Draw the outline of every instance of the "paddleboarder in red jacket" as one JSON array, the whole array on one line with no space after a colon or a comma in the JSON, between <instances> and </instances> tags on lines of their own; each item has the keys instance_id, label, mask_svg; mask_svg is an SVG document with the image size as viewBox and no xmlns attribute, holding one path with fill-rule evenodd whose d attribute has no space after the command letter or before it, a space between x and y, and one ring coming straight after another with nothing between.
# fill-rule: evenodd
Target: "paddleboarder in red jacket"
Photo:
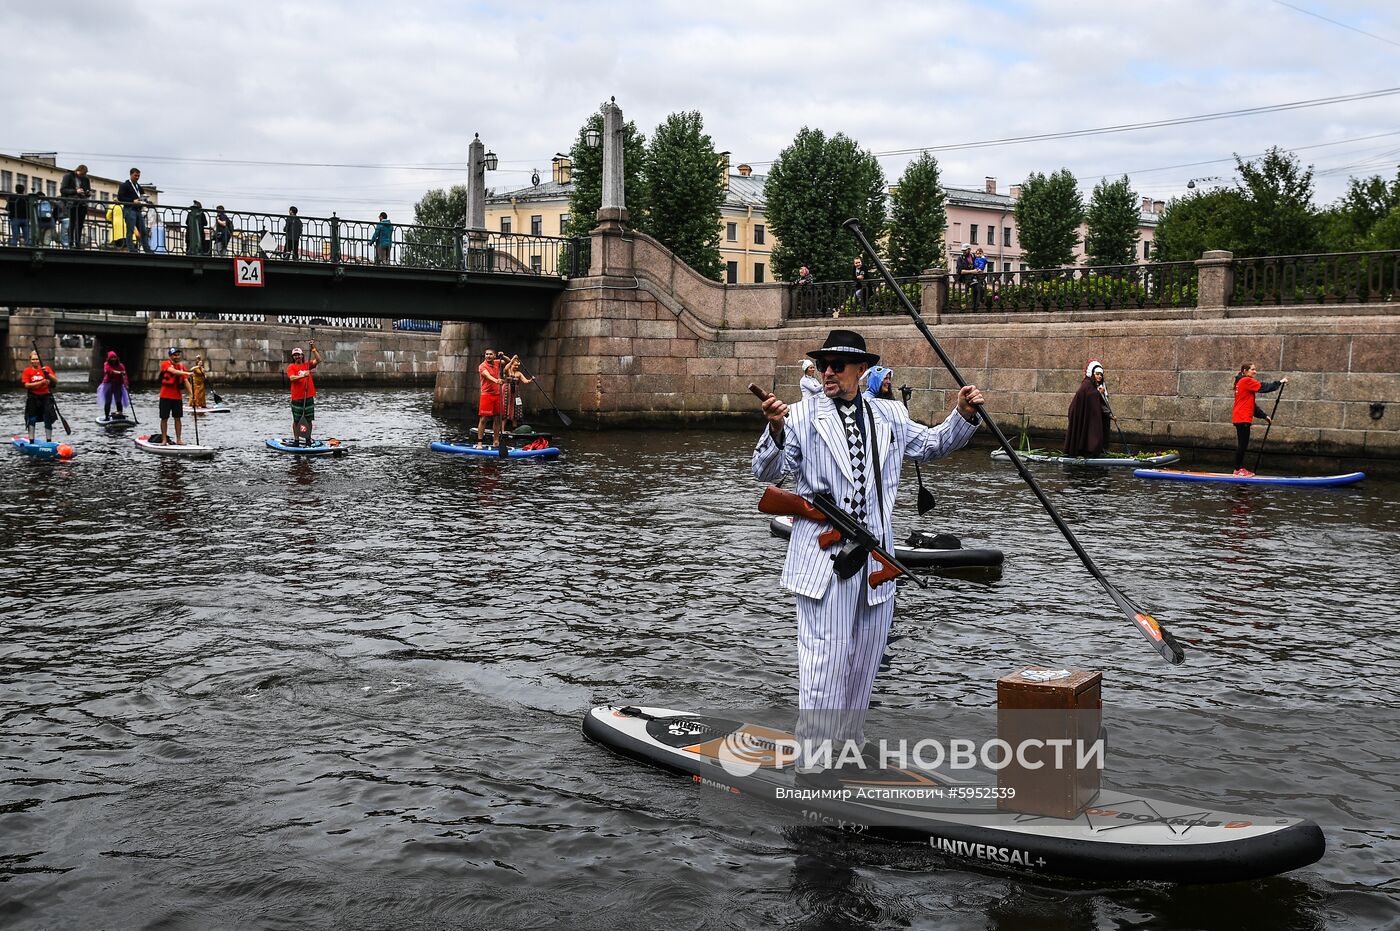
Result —
<instances>
[{"instance_id":1,"label":"paddleboarder in red jacket","mask_svg":"<svg viewBox=\"0 0 1400 931\"><path fill-rule=\"evenodd\" d=\"M1255 473L1243 467L1250 440L1250 433L1253 420L1260 417L1270 424L1271 420L1257 404L1256 395L1271 393L1278 390L1289 381L1287 377L1268 383L1261 383L1256 377L1257 367L1252 363L1245 363L1240 368L1235 381L1235 398L1231 417L1237 433L1237 444L1234 475L1251 478Z\"/></svg>"}]
</instances>

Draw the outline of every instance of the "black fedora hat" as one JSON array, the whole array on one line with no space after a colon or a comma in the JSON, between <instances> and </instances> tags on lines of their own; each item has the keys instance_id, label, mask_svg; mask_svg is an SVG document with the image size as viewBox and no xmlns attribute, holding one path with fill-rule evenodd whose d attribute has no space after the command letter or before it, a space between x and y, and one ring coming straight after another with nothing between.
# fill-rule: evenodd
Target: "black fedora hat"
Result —
<instances>
[{"instance_id":1,"label":"black fedora hat","mask_svg":"<svg viewBox=\"0 0 1400 931\"><path fill-rule=\"evenodd\" d=\"M822 347L808 352L807 355L815 360L832 356L844 356L871 364L878 362L880 355L867 351L864 338L854 331L843 329L831 330Z\"/></svg>"}]
</instances>

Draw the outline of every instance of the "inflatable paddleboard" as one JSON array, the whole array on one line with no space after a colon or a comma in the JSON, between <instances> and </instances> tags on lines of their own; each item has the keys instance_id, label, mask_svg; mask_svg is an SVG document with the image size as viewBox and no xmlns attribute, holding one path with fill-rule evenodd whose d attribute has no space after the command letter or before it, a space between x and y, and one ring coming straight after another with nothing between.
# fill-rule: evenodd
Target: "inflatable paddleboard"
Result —
<instances>
[{"instance_id":1,"label":"inflatable paddleboard","mask_svg":"<svg viewBox=\"0 0 1400 931\"><path fill-rule=\"evenodd\" d=\"M995 549L970 549L929 546L925 543L920 543L918 534L911 534L911 538L902 544L895 544L894 556L907 566L947 569L958 568L980 568L1001 566L1004 560L1002 551ZM786 539L790 537L794 518L790 516L775 516L769 520L769 532L774 536Z\"/></svg>"},{"instance_id":2,"label":"inflatable paddleboard","mask_svg":"<svg viewBox=\"0 0 1400 931\"><path fill-rule=\"evenodd\" d=\"M112 429L127 429L135 426L137 424L130 418L125 416L119 417L99 417L95 418L96 424Z\"/></svg>"},{"instance_id":3,"label":"inflatable paddleboard","mask_svg":"<svg viewBox=\"0 0 1400 931\"><path fill-rule=\"evenodd\" d=\"M212 407L191 407L186 410L195 416L202 416L210 414L227 413L231 413L231 408L224 405L220 405Z\"/></svg>"},{"instance_id":4,"label":"inflatable paddleboard","mask_svg":"<svg viewBox=\"0 0 1400 931\"><path fill-rule=\"evenodd\" d=\"M1324 476L1237 476L1231 473L1217 472L1206 472L1160 469L1139 469L1134 471L1134 475L1142 478L1197 482L1209 482L1298 486L1336 486L1352 484L1365 479L1365 472L1355 472Z\"/></svg>"},{"instance_id":5,"label":"inflatable paddleboard","mask_svg":"<svg viewBox=\"0 0 1400 931\"><path fill-rule=\"evenodd\" d=\"M294 440L268 439L264 442L268 448L281 452L306 456L342 456L349 450L340 441L334 439L313 441L310 446L296 446Z\"/></svg>"},{"instance_id":6,"label":"inflatable paddleboard","mask_svg":"<svg viewBox=\"0 0 1400 931\"><path fill-rule=\"evenodd\" d=\"M134 439L136 446L144 451L160 455L196 459L212 459L218 448L210 446L187 444L163 444L158 441L152 442L149 436L141 436Z\"/></svg>"},{"instance_id":7,"label":"inflatable paddleboard","mask_svg":"<svg viewBox=\"0 0 1400 931\"><path fill-rule=\"evenodd\" d=\"M1169 464L1178 461L1181 457L1177 451L1164 451L1156 453L1141 453L1130 456L1069 457L1056 450L1037 450L1023 451L1017 450L1018 457L1027 462L1090 466L1117 467L1140 467L1145 465L1156 466ZM998 448L991 453L991 459L1010 462L1010 458L1004 450Z\"/></svg>"},{"instance_id":8,"label":"inflatable paddleboard","mask_svg":"<svg viewBox=\"0 0 1400 931\"><path fill-rule=\"evenodd\" d=\"M432 451L461 455L467 455L500 459L505 458L517 459L522 458L555 458L561 454L561 450L553 446L529 450L517 448L509 449L507 456L502 456L494 446L490 446L483 448L467 445L461 445L438 442L431 442Z\"/></svg>"},{"instance_id":9,"label":"inflatable paddleboard","mask_svg":"<svg viewBox=\"0 0 1400 931\"><path fill-rule=\"evenodd\" d=\"M14 436L11 444L22 454L38 458L55 459L66 461L75 458L76 454L70 444L45 441L30 441L27 436Z\"/></svg>"},{"instance_id":10,"label":"inflatable paddleboard","mask_svg":"<svg viewBox=\"0 0 1400 931\"><path fill-rule=\"evenodd\" d=\"M711 787L735 795L747 795L790 810L813 822L839 827L854 835L921 843L948 857L1027 875L1059 875L1104 881L1231 882L1274 875L1315 863L1325 852L1324 836L1316 823L1279 814L1243 814L1219 811L1206 801L1180 803L1104 789L1076 818L1064 819L999 810L995 773L975 770L868 768L846 772L828 788L813 789L795 781L793 768L775 759L774 748L792 736L772 728L667 709L630 707L595 707L583 719L583 735L615 752L677 774L702 787Z\"/></svg>"}]
</instances>

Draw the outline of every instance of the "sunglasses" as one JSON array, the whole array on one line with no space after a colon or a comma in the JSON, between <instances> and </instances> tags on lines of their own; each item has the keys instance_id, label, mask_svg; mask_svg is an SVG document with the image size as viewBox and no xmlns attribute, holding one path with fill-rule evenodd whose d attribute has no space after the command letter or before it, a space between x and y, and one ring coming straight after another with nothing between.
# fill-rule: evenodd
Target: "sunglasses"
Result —
<instances>
[{"instance_id":1,"label":"sunglasses","mask_svg":"<svg viewBox=\"0 0 1400 931\"><path fill-rule=\"evenodd\" d=\"M848 360L836 359L819 359L814 361L819 372L823 372L828 369L837 374L843 373L850 363Z\"/></svg>"}]
</instances>

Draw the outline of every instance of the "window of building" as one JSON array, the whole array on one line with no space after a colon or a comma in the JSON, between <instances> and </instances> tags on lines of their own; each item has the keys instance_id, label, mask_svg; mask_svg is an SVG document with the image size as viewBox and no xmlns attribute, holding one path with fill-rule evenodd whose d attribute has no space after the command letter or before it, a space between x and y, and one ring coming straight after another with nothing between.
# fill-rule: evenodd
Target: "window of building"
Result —
<instances>
[{"instance_id":1,"label":"window of building","mask_svg":"<svg viewBox=\"0 0 1400 931\"><path fill-rule=\"evenodd\" d=\"M766 240L766 230L764 224L756 224L754 228L754 243L760 245L765 244Z\"/></svg>"},{"instance_id":2,"label":"window of building","mask_svg":"<svg viewBox=\"0 0 1400 931\"><path fill-rule=\"evenodd\" d=\"M504 234L510 234L512 231L512 221L510 217L501 217L500 222L500 232Z\"/></svg>"},{"instance_id":3,"label":"window of building","mask_svg":"<svg viewBox=\"0 0 1400 931\"><path fill-rule=\"evenodd\" d=\"M1002 244L1003 248L1012 246L1012 227L1003 227L1002 232Z\"/></svg>"},{"instance_id":4,"label":"window of building","mask_svg":"<svg viewBox=\"0 0 1400 931\"><path fill-rule=\"evenodd\" d=\"M1150 259L1150 254L1151 240L1144 239L1142 244L1143 248L1142 256L1144 260Z\"/></svg>"},{"instance_id":5,"label":"window of building","mask_svg":"<svg viewBox=\"0 0 1400 931\"><path fill-rule=\"evenodd\" d=\"M567 231L570 218L569 214L565 213L560 215L559 226L559 232L560 236L567 235Z\"/></svg>"},{"instance_id":6,"label":"window of building","mask_svg":"<svg viewBox=\"0 0 1400 931\"><path fill-rule=\"evenodd\" d=\"M99 193L99 197L102 202L109 202L109 194L106 190Z\"/></svg>"},{"instance_id":7,"label":"window of building","mask_svg":"<svg viewBox=\"0 0 1400 931\"><path fill-rule=\"evenodd\" d=\"M765 283L765 263L755 263L754 268L754 283Z\"/></svg>"},{"instance_id":8,"label":"window of building","mask_svg":"<svg viewBox=\"0 0 1400 931\"><path fill-rule=\"evenodd\" d=\"M727 241L734 242L738 242L737 229L737 223L730 222L726 224L726 237Z\"/></svg>"},{"instance_id":9,"label":"window of building","mask_svg":"<svg viewBox=\"0 0 1400 931\"><path fill-rule=\"evenodd\" d=\"M956 221L953 225L953 241L960 244L962 241L962 234L961 230L962 224Z\"/></svg>"},{"instance_id":10,"label":"window of building","mask_svg":"<svg viewBox=\"0 0 1400 931\"><path fill-rule=\"evenodd\" d=\"M538 274L542 274L542 257L539 255L531 255L530 260L530 266L533 273Z\"/></svg>"},{"instance_id":11,"label":"window of building","mask_svg":"<svg viewBox=\"0 0 1400 931\"><path fill-rule=\"evenodd\" d=\"M978 244L979 226L978 224L969 224L969 243L974 245Z\"/></svg>"},{"instance_id":12,"label":"window of building","mask_svg":"<svg viewBox=\"0 0 1400 931\"><path fill-rule=\"evenodd\" d=\"M734 261L727 262L726 279L726 283L731 284L737 284L739 268L738 262Z\"/></svg>"},{"instance_id":13,"label":"window of building","mask_svg":"<svg viewBox=\"0 0 1400 931\"><path fill-rule=\"evenodd\" d=\"M535 215L531 217L530 223L531 235L537 236L542 235L543 219L541 215Z\"/></svg>"},{"instance_id":14,"label":"window of building","mask_svg":"<svg viewBox=\"0 0 1400 931\"><path fill-rule=\"evenodd\" d=\"M1027 267L1026 263L1022 262L1019 266L1019 271L1023 271L1027 270L1028 265Z\"/></svg>"},{"instance_id":15,"label":"window of building","mask_svg":"<svg viewBox=\"0 0 1400 931\"><path fill-rule=\"evenodd\" d=\"M1003 272L1012 272L1012 263L1009 261L1005 261L1003 264Z\"/></svg>"},{"instance_id":16,"label":"window of building","mask_svg":"<svg viewBox=\"0 0 1400 931\"><path fill-rule=\"evenodd\" d=\"M16 186L23 185L28 189L28 176L24 174L20 174L16 173Z\"/></svg>"},{"instance_id":17,"label":"window of building","mask_svg":"<svg viewBox=\"0 0 1400 931\"><path fill-rule=\"evenodd\" d=\"M13 176L13 172L7 171L0 171L0 191L8 192L12 190Z\"/></svg>"},{"instance_id":18,"label":"window of building","mask_svg":"<svg viewBox=\"0 0 1400 931\"><path fill-rule=\"evenodd\" d=\"M46 180L45 185L47 195L51 197L57 196L57 183L51 180Z\"/></svg>"},{"instance_id":19,"label":"window of building","mask_svg":"<svg viewBox=\"0 0 1400 931\"><path fill-rule=\"evenodd\" d=\"M986 231L987 237L986 245L990 246L995 245L995 227L989 224Z\"/></svg>"}]
</instances>

